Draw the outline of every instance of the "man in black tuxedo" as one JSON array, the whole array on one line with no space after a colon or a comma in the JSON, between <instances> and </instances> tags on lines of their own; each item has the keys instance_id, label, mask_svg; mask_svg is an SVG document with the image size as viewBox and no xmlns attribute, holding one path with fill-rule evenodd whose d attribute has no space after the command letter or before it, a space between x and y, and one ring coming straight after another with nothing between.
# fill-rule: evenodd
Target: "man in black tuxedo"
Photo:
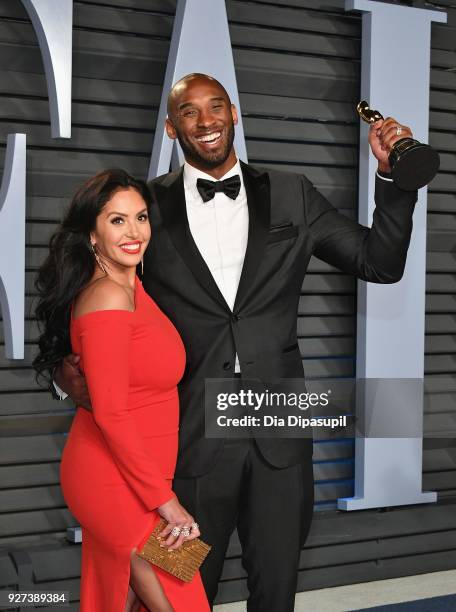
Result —
<instances>
[{"instance_id":1,"label":"man in black tuxedo","mask_svg":"<svg viewBox=\"0 0 456 612\"><path fill-rule=\"evenodd\" d=\"M372 125L368 140L379 163L375 193L376 207L372 228L363 227L335 210L304 176L259 168L238 161L233 145L237 113L222 85L207 75L193 74L179 81L170 92L166 127L169 137L179 140L186 159L185 167L151 181L150 186L155 202L151 210L152 239L144 261L143 286L178 328L187 350L187 368L180 385L180 445L174 488L180 502L198 521L203 539L214 546L201 571L210 602L214 601L230 536L237 526L242 548L242 561L248 577L250 612L289 612L293 611L300 552L310 526L313 504L312 443L306 439L210 439L204 436L204 390L205 378L298 378L304 375L297 339L296 320L301 286L312 254L367 282L396 283L403 275L417 193L400 191L390 179L387 149L397 140L412 133L405 127L390 118ZM72 391L71 373L57 381Z\"/></svg>"}]
</instances>

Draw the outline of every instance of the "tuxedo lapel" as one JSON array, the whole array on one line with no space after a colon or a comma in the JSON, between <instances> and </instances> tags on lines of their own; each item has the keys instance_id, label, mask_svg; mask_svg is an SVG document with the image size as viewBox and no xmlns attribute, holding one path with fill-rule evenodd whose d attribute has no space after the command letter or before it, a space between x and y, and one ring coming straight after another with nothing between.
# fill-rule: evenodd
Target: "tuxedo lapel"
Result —
<instances>
[{"instance_id":1,"label":"tuxedo lapel","mask_svg":"<svg viewBox=\"0 0 456 612\"><path fill-rule=\"evenodd\" d=\"M248 243L234 307L235 312L241 308L243 300L252 284L257 270L262 260L267 240L270 223L270 212L271 202L269 177L266 172L261 172L241 162L244 184L246 190L249 218Z\"/></svg>"},{"instance_id":2,"label":"tuxedo lapel","mask_svg":"<svg viewBox=\"0 0 456 612\"><path fill-rule=\"evenodd\" d=\"M175 247L194 276L203 287L220 305L229 310L228 306L215 281L207 265L200 253L192 236L189 226L186 207L185 193L183 179L183 167L179 171L170 173L162 183L157 183L154 188L163 221L163 225L168 232Z\"/></svg>"}]
</instances>

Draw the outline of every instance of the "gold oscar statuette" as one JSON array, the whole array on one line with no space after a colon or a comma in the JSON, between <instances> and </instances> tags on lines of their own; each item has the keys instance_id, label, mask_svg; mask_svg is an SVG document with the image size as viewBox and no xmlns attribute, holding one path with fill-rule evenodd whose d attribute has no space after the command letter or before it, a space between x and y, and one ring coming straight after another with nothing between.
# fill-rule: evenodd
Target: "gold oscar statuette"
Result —
<instances>
[{"instance_id":1,"label":"gold oscar statuette","mask_svg":"<svg viewBox=\"0 0 456 612\"><path fill-rule=\"evenodd\" d=\"M413 138L405 137L396 142L391 148L388 155L389 162L392 170L392 179L401 190L412 191L420 188L428 184L435 176L439 168L440 163L440 159L436 150L429 145L421 143ZM366 101L360 101L357 107L357 111L362 120L370 124L384 118L378 110L371 109Z\"/></svg>"}]
</instances>

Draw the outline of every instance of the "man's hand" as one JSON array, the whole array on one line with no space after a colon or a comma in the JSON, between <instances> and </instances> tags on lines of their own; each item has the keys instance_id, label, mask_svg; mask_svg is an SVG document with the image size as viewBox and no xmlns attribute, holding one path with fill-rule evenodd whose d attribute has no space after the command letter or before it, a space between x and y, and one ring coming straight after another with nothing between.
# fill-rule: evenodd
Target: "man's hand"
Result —
<instances>
[{"instance_id":1,"label":"man's hand","mask_svg":"<svg viewBox=\"0 0 456 612\"><path fill-rule=\"evenodd\" d=\"M388 156L392 146L398 141L404 138L413 138L410 128L401 124L393 118L389 117L384 120L375 121L370 127L368 140L372 151L378 162L378 170L387 173L391 173L391 168L389 163ZM400 134L397 133L399 127Z\"/></svg>"},{"instance_id":2,"label":"man's hand","mask_svg":"<svg viewBox=\"0 0 456 612\"><path fill-rule=\"evenodd\" d=\"M63 360L60 366L57 367L54 373L54 379L58 386L66 393L67 393L76 405L91 410L91 404L85 378L82 374L79 366L80 356L75 354L68 354Z\"/></svg>"}]
</instances>

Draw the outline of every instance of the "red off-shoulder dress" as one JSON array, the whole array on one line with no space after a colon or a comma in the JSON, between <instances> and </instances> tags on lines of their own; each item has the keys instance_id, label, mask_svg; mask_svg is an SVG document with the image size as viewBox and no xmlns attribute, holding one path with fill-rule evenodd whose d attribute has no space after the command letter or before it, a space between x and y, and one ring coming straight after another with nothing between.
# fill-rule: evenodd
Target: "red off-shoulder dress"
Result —
<instances>
[{"instance_id":1,"label":"red off-shoulder dress","mask_svg":"<svg viewBox=\"0 0 456 612\"><path fill-rule=\"evenodd\" d=\"M184 346L176 329L144 290L140 281L136 278L135 311L113 310L95 311L71 320L71 339L73 351L81 356L81 367L87 380L93 412L78 407L63 453L60 472L62 489L66 503L82 527L81 612L124 612L130 576L130 556L132 549L141 547L160 519L156 508L174 496L171 487L177 456L179 414L177 384L183 373L185 362ZM188 584L157 568L153 567L175 612L206 612L209 608L199 573Z\"/></svg>"}]
</instances>

